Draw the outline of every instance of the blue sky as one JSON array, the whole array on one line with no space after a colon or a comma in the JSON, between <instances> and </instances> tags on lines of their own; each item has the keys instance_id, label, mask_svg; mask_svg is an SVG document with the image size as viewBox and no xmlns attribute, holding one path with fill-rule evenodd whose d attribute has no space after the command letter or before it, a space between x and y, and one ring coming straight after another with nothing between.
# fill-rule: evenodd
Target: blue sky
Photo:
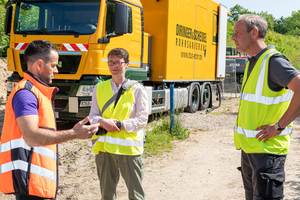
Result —
<instances>
[{"instance_id":1,"label":"blue sky","mask_svg":"<svg viewBox=\"0 0 300 200\"><path fill-rule=\"evenodd\" d=\"M285 18L291 16L292 11L296 11L300 10L300 0L213 0L226 6L228 10L238 4L247 9L250 11L260 12L262 11L266 11L269 13L267 14L271 14L276 18L274 19L278 19L282 16Z\"/></svg>"}]
</instances>

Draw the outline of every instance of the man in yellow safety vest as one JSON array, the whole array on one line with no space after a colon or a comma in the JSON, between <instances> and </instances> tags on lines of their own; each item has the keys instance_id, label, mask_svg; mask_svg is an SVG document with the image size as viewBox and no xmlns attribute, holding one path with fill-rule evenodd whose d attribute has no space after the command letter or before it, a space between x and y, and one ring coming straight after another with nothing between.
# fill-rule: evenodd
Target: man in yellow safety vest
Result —
<instances>
[{"instance_id":1,"label":"man in yellow safety vest","mask_svg":"<svg viewBox=\"0 0 300 200\"><path fill-rule=\"evenodd\" d=\"M249 61L246 67L241 92L238 116L234 128L234 142L237 149L241 149L241 169L245 192L246 200L279 199L283 199L283 184L285 177L284 166L290 143L292 128L292 122L300 113L300 74L291 64L289 60L279 52L275 50L274 46L266 46L264 39L267 33L268 23L258 15L246 14L240 16L234 27L234 33L231 39L235 42L237 51L249 55Z\"/></svg>"}]
</instances>

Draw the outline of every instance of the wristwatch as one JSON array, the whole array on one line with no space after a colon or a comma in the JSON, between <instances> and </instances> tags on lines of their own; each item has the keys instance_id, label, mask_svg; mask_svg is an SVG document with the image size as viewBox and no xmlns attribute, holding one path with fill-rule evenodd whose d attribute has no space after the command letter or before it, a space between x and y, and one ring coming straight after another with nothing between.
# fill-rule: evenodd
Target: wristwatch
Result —
<instances>
[{"instance_id":1,"label":"wristwatch","mask_svg":"<svg viewBox=\"0 0 300 200\"><path fill-rule=\"evenodd\" d=\"M117 122L117 126L120 130L122 127L121 121L119 121Z\"/></svg>"},{"instance_id":2,"label":"wristwatch","mask_svg":"<svg viewBox=\"0 0 300 200\"><path fill-rule=\"evenodd\" d=\"M283 129L285 128L281 128L279 124L279 122L276 122L274 126L275 129L279 131L285 130Z\"/></svg>"}]
</instances>

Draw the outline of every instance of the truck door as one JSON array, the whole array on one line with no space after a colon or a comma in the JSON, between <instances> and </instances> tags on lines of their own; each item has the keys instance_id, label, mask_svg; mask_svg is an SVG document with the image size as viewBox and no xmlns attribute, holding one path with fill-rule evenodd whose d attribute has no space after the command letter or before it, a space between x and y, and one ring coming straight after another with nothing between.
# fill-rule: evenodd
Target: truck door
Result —
<instances>
[{"instance_id":1,"label":"truck door","mask_svg":"<svg viewBox=\"0 0 300 200\"><path fill-rule=\"evenodd\" d=\"M206 77L208 62L207 56L208 52L207 46L207 41L208 21L209 23L208 14L208 10L205 8L201 6L197 5L196 8L195 31L194 50L194 78L197 79L202 79Z\"/></svg>"},{"instance_id":2,"label":"truck door","mask_svg":"<svg viewBox=\"0 0 300 200\"><path fill-rule=\"evenodd\" d=\"M103 61L107 62L107 56L110 50L117 48L122 48L126 49L129 53L130 57L130 67L140 67L141 51L142 32L141 29L141 18L137 19L133 19L133 16L141 16L140 9L134 6L133 7L127 6L128 14L128 21L127 19L128 27L128 33L120 35L116 35L115 30L116 4L124 4L119 2L107 2L107 8L106 19L105 32L106 36L110 38L110 42L104 46Z\"/></svg>"}]
</instances>

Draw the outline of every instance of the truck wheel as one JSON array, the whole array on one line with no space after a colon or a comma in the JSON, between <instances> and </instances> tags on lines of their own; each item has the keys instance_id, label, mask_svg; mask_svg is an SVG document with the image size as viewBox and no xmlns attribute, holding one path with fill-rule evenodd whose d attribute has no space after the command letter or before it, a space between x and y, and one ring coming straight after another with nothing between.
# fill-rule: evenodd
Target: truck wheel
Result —
<instances>
[{"instance_id":1,"label":"truck wheel","mask_svg":"<svg viewBox=\"0 0 300 200\"><path fill-rule=\"evenodd\" d=\"M187 112L194 113L198 110L200 101L200 89L198 84L192 84L191 87L189 94L189 100L190 104L186 109Z\"/></svg>"},{"instance_id":2,"label":"truck wheel","mask_svg":"<svg viewBox=\"0 0 300 200\"><path fill-rule=\"evenodd\" d=\"M211 92L209 84L205 84L203 87L203 89L201 97L202 97L201 99L201 103L200 108L201 110L205 110L209 107L211 99Z\"/></svg>"}]
</instances>

